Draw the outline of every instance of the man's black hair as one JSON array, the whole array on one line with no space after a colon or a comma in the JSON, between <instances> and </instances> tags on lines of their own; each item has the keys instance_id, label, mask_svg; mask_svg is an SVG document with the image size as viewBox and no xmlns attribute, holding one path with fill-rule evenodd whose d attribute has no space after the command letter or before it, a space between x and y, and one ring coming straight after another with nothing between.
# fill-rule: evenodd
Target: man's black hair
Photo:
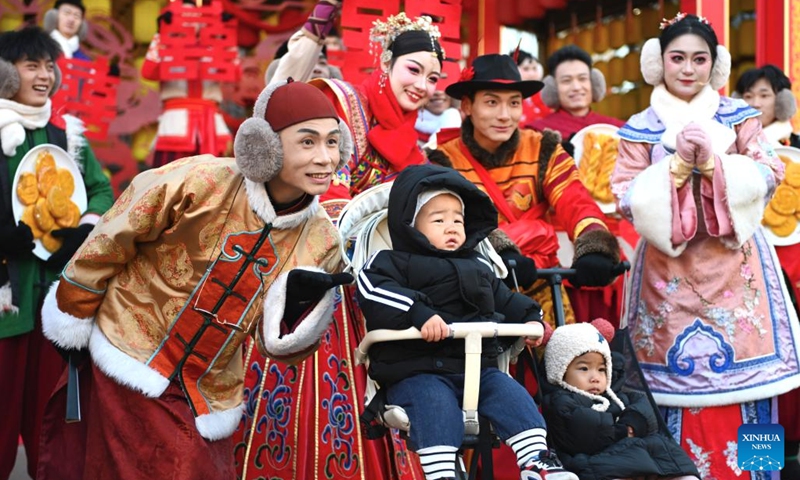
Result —
<instances>
[{"instance_id":1,"label":"man's black hair","mask_svg":"<svg viewBox=\"0 0 800 480\"><path fill-rule=\"evenodd\" d=\"M516 63L518 66L525 62L525 61L530 60L536 63L540 63L538 59L530 53L526 51L520 49L517 56ZM513 50L507 55L514 57L515 51Z\"/></svg>"},{"instance_id":2,"label":"man's black hair","mask_svg":"<svg viewBox=\"0 0 800 480\"><path fill-rule=\"evenodd\" d=\"M577 60L586 63L589 68L592 69L592 61L590 55L582 49L574 45L568 45L561 48L552 54L547 61L548 70L549 74L554 76L557 66L566 61Z\"/></svg>"},{"instance_id":3,"label":"man's black hair","mask_svg":"<svg viewBox=\"0 0 800 480\"><path fill-rule=\"evenodd\" d=\"M740 95L744 95L747 91L751 89L757 81L763 78L767 80L770 84L774 93L777 93L785 89L791 89L791 81L778 67L769 64L759 68L753 68L749 69L742 74L738 80L735 89Z\"/></svg>"},{"instance_id":4,"label":"man's black hair","mask_svg":"<svg viewBox=\"0 0 800 480\"><path fill-rule=\"evenodd\" d=\"M712 64L716 61L718 41L716 34L712 27L705 21L701 21L698 16L691 14L687 14L680 20L666 27L662 32L659 38L662 53L666 52L667 48L672 41L681 36L688 34L693 34L702 38L708 45L712 60Z\"/></svg>"},{"instance_id":5,"label":"man's black hair","mask_svg":"<svg viewBox=\"0 0 800 480\"><path fill-rule=\"evenodd\" d=\"M56 61L62 52L59 45L51 36L38 26L29 26L17 31L10 31L0 34L0 58L13 64L21 60L31 60L35 61L44 60L49 60Z\"/></svg>"}]
</instances>

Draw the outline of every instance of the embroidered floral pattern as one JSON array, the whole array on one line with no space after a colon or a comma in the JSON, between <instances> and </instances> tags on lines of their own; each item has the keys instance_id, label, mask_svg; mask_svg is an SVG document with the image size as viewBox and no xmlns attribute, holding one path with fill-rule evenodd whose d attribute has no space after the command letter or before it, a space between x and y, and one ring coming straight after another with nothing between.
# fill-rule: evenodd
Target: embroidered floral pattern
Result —
<instances>
[{"instance_id":1,"label":"embroidered floral pattern","mask_svg":"<svg viewBox=\"0 0 800 480\"><path fill-rule=\"evenodd\" d=\"M344 370L347 366L347 361L331 355L327 362L332 371L323 373L323 381L330 387L330 396L321 402L322 409L327 412L327 424L321 432L321 441L332 446L332 452L327 456L325 469L330 478L344 478L353 476L358 469L358 457L354 450L355 439L353 434L356 422L353 407L346 392L350 390L350 384Z\"/></svg>"},{"instance_id":2,"label":"embroidered floral pattern","mask_svg":"<svg viewBox=\"0 0 800 480\"><path fill-rule=\"evenodd\" d=\"M741 475L742 471L738 465L738 446L737 442L727 441L727 447L723 453L726 458L726 464L737 476Z\"/></svg>"},{"instance_id":3,"label":"embroidered floral pattern","mask_svg":"<svg viewBox=\"0 0 800 480\"><path fill-rule=\"evenodd\" d=\"M649 311L644 301L640 301L638 311L638 320L635 329L634 336L636 349L646 349L648 357L654 354L655 345L653 337L656 328L662 328L667 318L673 307L666 301L661 302L657 307L656 312Z\"/></svg>"},{"instance_id":4,"label":"embroidered floral pattern","mask_svg":"<svg viewBox=\"0 0 800 480\"><path fill-rule=\"evenodd\" d=\"M691 455L694 457L693 461L697 467L701 477L704 480L716 480L711 475L711 463L710 456L712 452L706 452L690 438L687 438L686 441L690 448Z\"/></svg>"}]
</instances>

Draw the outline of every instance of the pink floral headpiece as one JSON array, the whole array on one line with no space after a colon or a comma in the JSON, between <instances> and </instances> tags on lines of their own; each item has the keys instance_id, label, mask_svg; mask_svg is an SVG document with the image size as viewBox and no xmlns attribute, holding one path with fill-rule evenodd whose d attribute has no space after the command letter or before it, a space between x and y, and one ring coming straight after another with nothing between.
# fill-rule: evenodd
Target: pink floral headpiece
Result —
<instances>
[{"instance_id":1,"label":"pink floral headpiece","mask_svg":"<svg viewBox=\"0 0 800 480\"><path fill-rule=\"evenodd\" d=\"M661 22L659 26L660 30L664 30L669 27L682 20L686 17L687 14L682 12L678 12L676 16L672 19L668 20L664 18ZM707 18L702 16L698 16L699 22L704 24L710 27L710 23Z\"/></svg>"}]
</instances>

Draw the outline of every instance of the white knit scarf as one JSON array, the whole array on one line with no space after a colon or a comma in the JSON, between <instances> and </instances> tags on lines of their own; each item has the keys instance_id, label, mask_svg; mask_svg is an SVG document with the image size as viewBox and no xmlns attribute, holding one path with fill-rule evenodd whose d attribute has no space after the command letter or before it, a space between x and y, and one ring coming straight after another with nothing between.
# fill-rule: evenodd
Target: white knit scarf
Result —
<instances>
[{"instance_id":1,"label":"white knit scarf","mask_svg":"<svg viewBox=\"0 0 800 480\"><path fill-rule=\"evenodd\" d=\"M772 146L782 146L781 140L788 139L793 132L793 129L790 121L779 121L777 120L767 126L763 127L762 131Z\"/></svg>"},{"instance_id":2,"label":"white knit scarf","mask_svg":"<svg viewBox=\"0 0 800 480\"><path fill-rule=\"evenodd\" d=\"M79 49L80 45L80 41L78 35L75 35L68 39L56 29L50 32L51 37L60 45L61 49L64 54L65 58L69 59L73 58L74 53Z\"/></svg>"},{"instance_id":3,"label":"white knit scarf","mask_svg":"<svg viewBox=\"0 0 800 480\"><path fill-rule=\"evenodd\" d=\"M51 116L51 101L48 99L44 106L36 107L25 105L6 99L0 99L0 141L2 144L3 152L7 157L15 156L17 147L25 141L26 136L25 129L33 130L46 126Z\"/></svg>"},{"instance_id":4,"label":"white knit scarf","mask_svg":"<svg viewBox=\"0 0 800 480\"><path fill-rule=\"evenodd\" d=\"M714 153L724 154L736 139L736 134L733 129L721 124L713 119L720 105L720 94L708 84L688 102L682 100L670 93L663 83L655 87L651 95L651 106L666 128L661 140L664 145L673 150L675 149L677 136L690 121L698 124L710 137Z\"/></svg>"}]
</instances>

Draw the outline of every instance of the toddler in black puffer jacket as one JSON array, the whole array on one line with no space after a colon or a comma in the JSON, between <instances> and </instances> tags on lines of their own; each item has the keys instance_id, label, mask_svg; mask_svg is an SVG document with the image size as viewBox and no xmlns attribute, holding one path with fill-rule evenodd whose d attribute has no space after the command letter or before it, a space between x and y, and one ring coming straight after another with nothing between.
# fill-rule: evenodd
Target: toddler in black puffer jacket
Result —
<instances>
[{"instance_id":1,"label":"toddler in black puffer jacket","mask_svg":"<svg viewBox=\"0 0 800 480\"><path fill-rule=\"evenodd\" d=\"M387 403L404 407L410 421L410 446L419 454L426 480L455 478L456 453L464 437L464 419L460 403L463 396L465 358L463 341L449 339L449 324L455 322L501 322L516 323L541 322L541 307L523 294L513 292L495 275L489 261L474 249L497 225L497 212L487 196L453 169L429 165L408 167L400 173L391 188L388 210L388 225L393 249L378 252L370 258L358 276L357 298L366 320L367 330L419 328L424 340L380 343L370 348L370 376L386 389ZM546 443L546 425L533 400L524 388L497 367L497 356L502 344L484 344L478 407L479 413L489 419L497 435L515 451L523 480L579 480L575 475L564 470ZM542 339L531 340L529 344L538 345Z\"/></svg>"},{"instance_id":2,"label":"toddler in black puffer jacket","mask_svg":"<svg viewBox=\"0 0 800 480\"><path fill-rule=\"evenodd\" d=\"M611 388L612 374L612 356L608 341L599 331L615 331L606 320L599 319L592 322L567 325L557 328L546 343L545 364L547 379L551 386L544 391L543 413L550 428L550 437L566 468L577 473L582 480L634 479L639 480L669 479L674 480L698 480L698 470L689 457L672 438L658 432L657 417L646 395L636 392L616 392ZM614 373L622 378L622 370L615 368Z\"/></svg>"}]
</instances>

